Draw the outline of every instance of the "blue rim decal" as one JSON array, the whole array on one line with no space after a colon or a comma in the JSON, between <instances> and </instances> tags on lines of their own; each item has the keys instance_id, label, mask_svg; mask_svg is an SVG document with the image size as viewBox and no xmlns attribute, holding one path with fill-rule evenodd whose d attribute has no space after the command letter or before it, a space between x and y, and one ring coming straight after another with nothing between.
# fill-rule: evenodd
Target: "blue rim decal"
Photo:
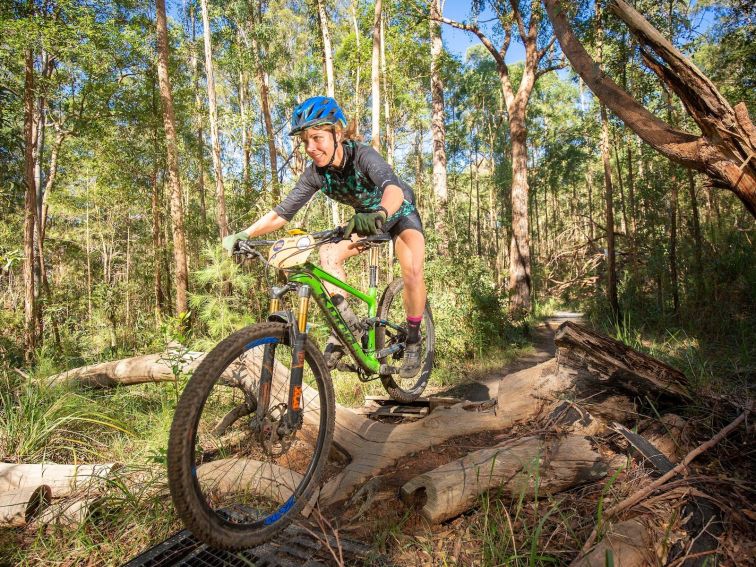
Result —
<instances>
[{"instance_id":1,"label":"blue rim decal","mask_svg":"<svg viewBox=\"0 0 756 567\"><path fill-rule=\"evenodd\" d=\"M248 350L257 346L268 344L274 344L279 342L278 338L272 337L266 337L252 341L246 345L245 344L244 350Z\"/></svg>"},{"instance_id":2,"label":"blue rim decal","mask_svg":"<svg viewBox=\"0 0 756 567\"><path fill-rule=\"evenodd\" d=\"M265 518L263 522L266 526L274 523L281 519L281 517L289 511L294 504L296 499L292 495L278 510L269 516Z\"/></svg>"}]
</instances>

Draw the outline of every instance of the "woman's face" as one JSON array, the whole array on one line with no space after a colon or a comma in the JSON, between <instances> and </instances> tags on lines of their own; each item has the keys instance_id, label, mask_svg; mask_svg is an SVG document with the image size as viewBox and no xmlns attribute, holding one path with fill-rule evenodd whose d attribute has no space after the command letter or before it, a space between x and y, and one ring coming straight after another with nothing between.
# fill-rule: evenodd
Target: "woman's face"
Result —
<instances>
[{"instance_id":1,"label":"woman's face","mask_svg":"<svg viewBox=\"0 0 756 567\"><path fill-rule=\"evenodd\" d=\"M305 131L303 137L306 152L314 162L316 166L321 167L327 166L334 152L334 136L330 130L312 128ZM336 133L337 138L340 138L340 133Z\"/></svg>"}]
</instances>

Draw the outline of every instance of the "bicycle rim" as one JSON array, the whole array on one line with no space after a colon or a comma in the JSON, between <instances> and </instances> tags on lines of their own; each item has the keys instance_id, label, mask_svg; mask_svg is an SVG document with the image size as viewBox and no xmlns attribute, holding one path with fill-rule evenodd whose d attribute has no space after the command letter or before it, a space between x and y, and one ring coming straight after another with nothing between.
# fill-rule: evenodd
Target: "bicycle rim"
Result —
<instances>
[{"instance_id":1,"label":"bicycle rim","mask_svg":"<svg viewBox=\"0 0 756 567\"><path fill-rule=\"evenodd\" d=\"M265 323L239 331L218 345L195 371L178 404L169 442L169 484L177 511L187 526L198 538L217 547L240 549L263 542L288 525L308 501L321 476L332 440L334 416L333 393L327 370L317 349L308 341L304 362L302 423L291 429L282 428L286 415L292 354L287 328L283 324ZM261 371L266 353L272 356L265 365L272 370L269 405L265 411L257 407Z\"/></svg>"}]
</instances>

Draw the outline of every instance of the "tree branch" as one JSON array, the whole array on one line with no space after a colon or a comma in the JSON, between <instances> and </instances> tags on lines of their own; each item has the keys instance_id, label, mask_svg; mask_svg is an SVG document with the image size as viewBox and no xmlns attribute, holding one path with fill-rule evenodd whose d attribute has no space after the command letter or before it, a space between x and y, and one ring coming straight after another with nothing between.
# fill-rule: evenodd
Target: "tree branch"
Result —
<instances>
[{"instance_id":1,"label":"tree branch","mask_svg":"<svg viewBox=\"0 0 756 567\"><path fill-rule=\"evenodd\" d=\"M444 17L435 17L431 16L430 19L436 21L444 23L458 29L470 32L475 34L492 55L496 61L498 65L504 69L506 74L508 75L508 67L504 60L505 49L503 54L499 52L488 38L478 27L478 26L455 21Z\"/></svg>"},{"instance_id":2,"label":"tree branch","mask_svg":"<svg viewBox=\"0 0 756 567\"><path fill-rule=\"evenodd\" d=\"M522 15L519 9L519 0L510 0L510 5L517 24L518 29L523 45L528 45L528 41L529 33L525 29L524 21L523 20ZM531 17L531 25L532 23L532 15Z\"/></svg>"},{"instance_id":3,"label":"tree branch","mask_svg":"<svg viewBox=\"0 0 756 567\"><path fill-rule=\"evenodd\" d=\"M650 112L619 86L601 70L574 35L559 0L544 0L548 15L552 23L557 38L563 51L576 71L596 95L630 128L644 140L666 156L687 166L700 171L705 169L699 158L699 148L701 141L699 137L673 128Z\"/></svg>"}]
</instances>

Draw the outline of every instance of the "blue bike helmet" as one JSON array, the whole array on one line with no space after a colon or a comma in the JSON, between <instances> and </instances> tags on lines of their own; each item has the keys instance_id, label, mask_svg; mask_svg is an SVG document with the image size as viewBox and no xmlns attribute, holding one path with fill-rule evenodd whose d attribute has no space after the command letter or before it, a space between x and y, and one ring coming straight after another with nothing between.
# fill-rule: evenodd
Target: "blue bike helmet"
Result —
<instances>
[{"instance_id":1,"label":"blue bike helmet","mask_svg":"<svg viewBox=\"0 0 756 567\"><path fill-rule=\"evenodd\" d=\"M293 136L311 127L321 125L334 125L338 123L345 127L347 126L347 119L343 112L337 103L333 98L320 96L316 96L308 99L295 107L291 120L291 130L288 135Z\"/></svg>"}]
</instances>

